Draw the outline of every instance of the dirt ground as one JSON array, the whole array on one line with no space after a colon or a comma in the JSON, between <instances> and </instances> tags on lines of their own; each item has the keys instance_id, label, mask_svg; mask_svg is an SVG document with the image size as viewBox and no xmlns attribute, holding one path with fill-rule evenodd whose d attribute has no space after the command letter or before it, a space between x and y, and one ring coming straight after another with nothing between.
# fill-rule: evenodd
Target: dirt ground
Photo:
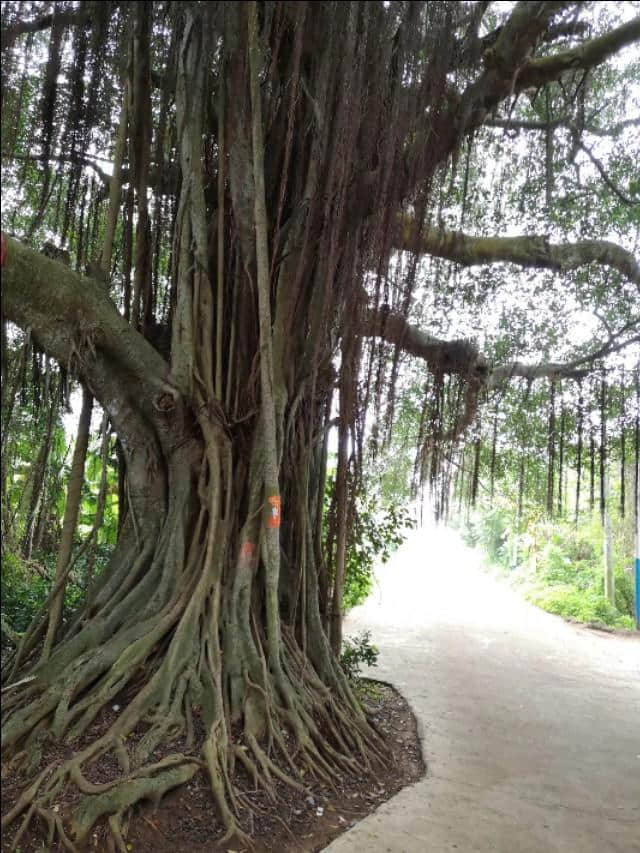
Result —
<instances>
[{"instance_id":1,"label":"dirt ground","mask_svg":"<svg viewBox=\"0 0 640 853\"><path fill-rule=\"evenodd\" d=\"M363 683L363 700L376 725L388 737L394 761L373 776L364 772L359 776L344 777L334 790L309 779L308 793L299 794L284 786L277 787L279 800L274 805L263 792L254 790L248 778L240 783L256 814L248 825L254 840L254 853L310 853L321 850L335 838L406 786L420 779L425 771L414 717L405 700L389 685L374 680ZM139 809L131 820L127 837L127 849L135 853L240 853L248 849L237 842L217 843L223 833L217 820L207 777L200 772L187 786L167 795L156 810L151 807ZM19 853L54 853L58 848L47 848L35 828L20 840ZM3 813L8 809L21 788L20 782L9 777L3 780ZM105 826L97 825L85 851L108 851ZM12 827L3 837L1 851L7 853L10 849L16 830Z\"/></svg>"}]
</instances>

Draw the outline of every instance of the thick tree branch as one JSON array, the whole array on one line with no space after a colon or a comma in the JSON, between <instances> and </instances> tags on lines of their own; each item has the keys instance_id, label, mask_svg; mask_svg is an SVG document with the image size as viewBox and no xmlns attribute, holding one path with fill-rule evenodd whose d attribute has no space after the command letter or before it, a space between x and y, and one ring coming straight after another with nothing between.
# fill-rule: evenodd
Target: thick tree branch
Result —
<instances>
[{"instance_id":1,"label":"thick tree branch","mask_svg":"<svg viewBox=\"0 0 640 853\"><path fill-rule=\"evenodd\" d=\"M409 322L404 316L380 309L369 308L365 311L361 324L362 335L378 337L401 348L404 352L422 359L427 365L429 371L435 375L456 374L465 378L465 387L462 411L452 431L442 438L446 441L454 442L474 420L477 411L479 394L486 385L489 378L489 370L485 358L480 354L472 341L464 339L446 341L434 337Z\"/></svg>"},{"instance_id":2,"label":"thick tree branch","mask_svg":"<svg viewBox=\"0 0 640 853\"><path fill-rule=\"evenodd\" d=\"M536 47L549 27L553 17L567 7L568 3L554 2L519 2L502 28L494 45L484 53L485 71L465 91L457 105L452 104L452 114L445 117L453 123L456 131L452 139L453 144L462 136L483 123L488 113L515 91L523 69L527 66Z\"/></svg>"},{"instance_id":3,"label":"thick tree branch","mask_svg":"<svg viewBox=\"0 0 640 853\"><path fill-rule=\"evenodd\" d=\"M381 338L387 342L399 346L404 352L417 357L426 362L431 372L436 373L456 374L467 376L474 375L484 380L488 373L486 361L479 353L473 342L465 339L449 341L436 338L411 323L403 316L386 310L368 308L365 313L361 325L362 335Z\"/></svg>"},{"instance_id":4,"label":"thick tree branch","mask_svg":"<svg viewBox=\"0 0 640 853\"><path fill-rule=\"evenodd\" d=\"M626 128L640 125L640 117L633 117L619 122L607 128L599 127L590 123L585 123L583 128L578 127L569 115L564 115L548 121L520 120L511 118L503 119L489 119L485 121L484 127L501 128L512 131L546 131L561 127L565 128L575 133L585 132L600 137L615 138Z\"/></svg>"},{"instance_id":5,"label":"thick tree branch","mask_svg":"<svg viewBox=\"0 0 640 853\"><path fill-rule=\"evenodd\" d=\"M640 16L599 37L589 40L574 48L549 56L533 59L521 70L517 78L515 90L519 91L531 87L539 87L559 77L567 71L586 70L600 64L626 46L640 40Z\"/></svg>"},{"instance_id":6,"label":"thick tree branch","mask_svg":"<svg viewBox=\"0 0 640 853\"><path fill-rule=\"evenodd\" d=\"M407 353L423 360L431 372L437 375L454 374L461 376L467 381L462 415L452 435L447 437L453 441L474 419L480 393L483 388L492 389L498 387L513 378L523 378L533 381L544 378L581 379L588 374L593 363L606 356L640 341L640 334L621 340L622 335L638 328L638 318L631 320L603 344L587 355L568 362L548 362L530 364L518 361L491 367L472 341L464 339L448 341L436 338L413 324L401 315L381 309L367 308L360 325L362 335L377 337L397 346Z\"/></svg>"},{"instance_id":7,"label":"thick tree branch","mask_svg":"<svg viewBox=\"0 0 640 853\"><path fill-rule=\"evenodd\" d=\"M496 367L491 370L489 376L488 387L493 388L514 377L518 377L534 380L542 378L568 378L579 379L590 373L590 366L601 359L634 344L640 343L640 333L627 338L622 338L626 333L640 328L640 318L635 317L616 332L610 335L607 341L588 354L564 363L547 362L533 365L517 361Z\"/></svg>"},{"instance_id":8,"label":"thick tree branch","mask_svg":"<svg viewBox=\"0 0 640 853\"><path fill-rule=\"evenodd\" d=\"M562 271L576 269L591 263L596 263L615 269L640 287L640 265L631 253L614 243L607 241L591 240L562 244L552 244L545 235L527 235L512 237L475 237L459 232L448 232L435 229L426 229L416 240L413 222L407 217L398 232L396 249L418 252L448 259L465 266L507 262L530 268L544 268Z\"/></svg>"},{"instance_id":9,"label":"thick tree branch","mask_svg":"<svg viewBox=\"0 0 640 853\"><path fill-rule=\"evenodd\" d=\"M562 363L548 362L537 364L531 364L515 361L493 368L488 376L487 388L492 389L498 387L513 378L524 378L531 381L544 378L560 378L581 379L590 372L586 369L574 369Z\"/></svg>"},{"instance_id":10,"label":"thick tree branch","mask_svg":"<svg viewBox=\"0 0 640 853\"><path fill-rule=\"evenodd\" d=\"M89 6L80 9L56 14L52 13L27 21L18 21L3 29L1 39L2 50L12 45L21 35L43 31L50 28L54 22L62 26L70 26L84 23L89 20L91 16Z\"/></svg>"},{"instance_id":11,"label":"thick tree branch","mask_svg":"<svg viewBox=\"0 0 640 853\"><path fill-rule=\"evenodd\" d=\"M477 36L479 25L489 3L479 3L470 17L471 22L464 40L463 44L467 49L468 54L479 56L494 46L502 32L503 26L498 27L481 38ZM549 43L561 38L584 35L588 30L588 24L584 21L565 21L549 27L542 34L540 40L545 43Z\"/></svg>"},{"instance_id":12,"label":"thick tree branch","mask_svg":"<svg viewBox=\"0 0 640 853\"><path fill-rule=\"evenodd\" d=\"M479 397L483 389L496 387L514 376L525 376L532 379L542 378L546 376L576 378L583 376L587 371L573 369L561 364L526 365L518 362L494 369L490 368L485 357L479 353L474 343L466 339L447 341L436 338L409 322L401 315L386 311L369 308L365 311L361 324L362 335L378 337L401 348L404 352L422 359L426 364L430 372L436 375L455 374L463 377L465 381L464 397L461 414L451 432L441 438L454 443L473 421L477 412Z\"/></svg>"},{"instance_id":13,"label":"thick tree branch","mask_svg":"<svg viewBox=\"0 0 640 853\"><path fill-rule=\"evenodd\" d=\"M31 332L41 348L61 364L77 373L106 411L117 432L123 448L131 483L145 483L144 489L129 489L129 503L136 518L154 518L153 535L159 533L155 521L159 524L166 508L166 473L161 460L182 444L190 429L184 418L184 404L170 380L168 365L146 340L128 324L119 313L105 290L95 281L75 274L65 266L7 237L7 251L2 270L2 309L4 318Z\"/></svg>"},{"instance_id":14,"label":"thick tree branch","mask_svg":"<svg viewBox=\"0 0 640 853\"><path fill-rule=\"evenodd\" d=\"M494 32L495 42L483 54L485 70L461 95L452 85L448 89L443 106L436 115L431 115L424 132L407 145L404 156L408 185L398 190L399 196L406 196L429 174L434 162L443 163L459 146L462 139L484 123L500 104L515 93L556 79L571 68L590 68L600 63L639 37L637 21L626 24L602 36L585 42L577 48L539 59L532 58L537 46L551 34L563 32L568 25L562 22L554 25L553 18L574 4L561 2L518 2L502 28ZM350 202L349 219L360 222L371 214L376 203L370 190L379 178L378 171L364 172Z\"/></svg>"},{"instance_id":15,"label":"thick tree branch","mask_svg":"<svg viewBox=\"0 0 640 853\"><path fill-rule=\"evenodd\" d=\"M159 165L152 164L149 173L149 186L159 195L164 195L174 191L179 179L179 172L177 164L172 162L166 162ZM75 152L75 153L51 155L48 159L62 164L79 165L92 169L100 179L105 197L108 195L111 179L111 174L102 169L93 157ZM47 162L47 158L41 154L30 154L26 155L14 154L11 158L19 161L42 162ZM130 170L126 167L121 169L121 183L124 187L129 184L131 180ZM109 163L109 167L113 170L113 163Z\"/></svg>"},{"instance_id":16,"label":"thick tree branch","mask_svg":"<svg viewBox=\"0 0 640 853\"><path fill-rule=\"evenodd\" d=\"M640 126L640 116L636 116L621 121L607 128L602 128L590 122L585 123L583 130L589 134L601 137L617 137L625 128Z\"/></svg>"},{"instance_id":17,"label":"thick tree branch","mask_svg":"<svg viewBox=\"0 0 640 853\"><path fill-rule=\"evenodd\" d=\"M490 0L480 0L475 5L470 13L465 40L468 44L472 39L477 38L478 32L483 19L490 5Z\"/></svg>"},{"instance_id":18,"label":"thick tree branch","mask_svg":"<svg viewBox=\"0 0 640 853\"><path fill-rule=\"evenodd\" d=\"M11 159L23 162L47 162L47 160L68 164L83 166L92 169L100 179L107 192L110 180L110 175L102 169L92 157L76 152L67 156L60 154L52 155L48 158L40 154L36 155L30 154L25 155L17 153L13 154Z\"/></svg>"},{"instance_id":19,"label":"thick tree branch","mask_svg":"<svg viewBox=\"0 0 640 853\"><path fill-rule=\"evenodd\" d=\"M571 4L560 2L539 2L518 2L503 27L494 32L495 43L483 53L485 68L478 78L461 94L451 84L446 93L445 102L437 115L430 116L424 135L418 135L405 151L405 172L416 184L429 175L424 172L431 169L433 162L443 163L458 148L463 137L482 124L489 113L512 93L518 72L526 63L555 15ZM368 196L365 175L363 184L356 204L366 209ZM429 156L425 158L424 151L429 150Z\"/></svg>"},{"instance_id":20,"label":"thick tree branch","mask_svg":"<svg viewBox=\"0 0 640 853\"><path fill-rule=\"evenodd\" d=\"M640 329L640 317L634 317L620 329L617 332L609 333L609 338L599 347L587 355L573 360L568 367L570 368L574 367L603 358L613 353L621 350L632 344L640 342L640 334L633 335L629 338L622 338L628 331L636 331Z\"/></svg>"},{"instance_id":21,"label":"thick tree branch","mask_svg":"<svg viewBox=\"0 0 640 853\"><path fill-rule=\"evenodd\" d=\"M538 44L554 29L551 19L572 4L557 2L519 2L500 31L494 45L484 52L485 71L460 95L450 91L448 104L430 130L428 138L417 141L406 153L409 160L419 156L419 148L428 145L436 149L441 163L458 146L461 139L483 124L499 104L512 95L532 87L537 88L560 77L565 71L579 69L586 70L601 63L624 47L640 38L640 17L601 36L587 41L573 49L537 59L532 58Z\"/></svg>"},{"instance_id":22,"label":"thick tree branch","mask_svg":"<svg viewBox=\"0 0 640 853\"><path fill-rule=\"evenodd\" d=\"M95 281L76 274L63 264L53 260L11 238L6 237L6 258L2 272L2 308L4 317L22 328L29 328L44 350L55 357L63 365L75 366L95 391L96 377L95 359L103 361L129 385L121 390L122 395L127 391L137 397L140 404L151 412L157 403L158 395L174 393L168 377L168 365L147 341L121 316L104 288ZM89 365L94 365L90 376ZM100 399L99 391L94 395Z\"/></svg>"},{"instance_id":23,"label":"thick tree branch","mask_svg":"<svg viewBox=\"0 0 640 853\"><path fill-rule=\"evenodd\" d=\"M560 38L584 35L588 30L588 24L584 21L565 21L549 28L543 36L543 41L548 43Z\"/></svg>"}]
</instances>

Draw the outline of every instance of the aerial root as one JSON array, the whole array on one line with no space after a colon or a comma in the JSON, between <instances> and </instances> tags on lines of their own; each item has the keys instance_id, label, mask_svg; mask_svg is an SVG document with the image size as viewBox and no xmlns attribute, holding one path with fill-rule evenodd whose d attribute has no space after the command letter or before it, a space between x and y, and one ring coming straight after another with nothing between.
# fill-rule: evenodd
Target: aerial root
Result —
<instances>
[{"instance_id":1,"label":"aerial root","mask_svg":"<svg viewBox=\"0 0 640 853\"><path fill-rule=\"evenodd\" d=\"M122 779L99 784L91 783L83 776L78 758L66 763L52 774L52 766L47 767L22 794L14 806L4 817L2 823L3 827L9 824L25 810L25 815L13 841L12 849L16 849L21 839L35 816L40 817L47 826L49 845L57 838L70 853L76 853L76 847L66 834L61 816L52 804L56 796L66 781L71 781L84 796L71 815L71 828L76 841L82 842L98 819L106 815L118 849L126 851L121 828L123 814L137 802L146 799L157 803L167 791L189 781L201 767L201 761L175 753L150 766L141 768Z\"/></svg>"},{"instance_id":2,"label":"aerial root","mask_svg":"<svg viewBox=\"0 0 640 853\"><path fill-rule=\"evenodd\" d=\"M234 746L234 754L245 768L249 776L253 781L255 791L260 786L268 790L268 786L265 780L263 780L259 773L257 766L246 754L246 747L240 746Z\"/></svg>"},{"instance_id":3,"label":"aerial root","mask_svg":"<svg viewBox=\"0 0 640 853\"><path fill-rule=\"evenodd\" d=\"M23 791L15 804L2 819L1 824L2 828L8 825L17 817L21 814L24 809L30 807L41 784L47 774L51 771L52 767L48 767L40 773L29 787ZM21 833L25 830L21 827Z\"/></svg>"},{"instance_id":4,"label":"aerial root","mask_svg":"<svg viewBox=\"0 0 640 853\"><path fill-rule=\"evenodd\" d=\"M271 773L281 781L295 790L302 793L306 790L305 786L298 782L279 768L261 748L252 734L246 734L247 741L251 749L262 769L265 777L271 782Z\"/></svg>"},{"instance_id":5,"label":"aerial root","mask_svg":"<svg viewBox=\"0 0 640 853\"><path fill-rule=\"evenodd\" d=\"M127 853L127 849L122 830L122 817L121 813L109 815L108 821L109 827L111 831L114 844L115 844L119 853Z\"/></svg>"},{"instance_id":6,"label":"aerial root","mask_svg":"<svg viewBox=\"0 0 640 853\"><path fill-rule=\"evenodd\" d=\"M330 760L349 773L358 769L359 763L363 762L368 771L372 771L372 760L383 766L388 762L391 756L384 744L384 738L363 714L356 720L344 709L352 709L354 700L346 687L347 695L343 691L343 681L338 677L335 683L335 689L344 701L338 701L336 694L320 681L288 632L283 632L287 654L285 660L292 664L297 681L301 684L303 693L307 700L303 705L312 707L330 734L336 748L332 749L320 735L314 722L307 713L303 712L303 722L312 737L320 742L322 750L327 752ZM360 756L358 760L349 757L354 753Z\"/></svg>"},{"instance_id":7,"label":"aerial root","mask_svg":"<svg viewBox=\"0 0 640 853\"><path fill-rule=\"evenodd\" d=\"M53 843L56 837L61 841L65 849L71 853L77 853L77 849L65 832L62 821L61 816L51 809L38 806L34 803L31 803L27 810L20 827L14 838L11 846L11 850L16 850L22 837L29 826L34 816L40 817L46 825L48 830L47 841L49 845Z\"/></svg>"},{"instance_id":8,"label":"aerial root","mask_svg":"<svg viewBox=\"0 0 640 853\"><path fill-rule=\"evenodd\" d=\"M35 805L31 804L28 809L26 814L24 817L21 825L17 832L11 847L12 851L16 849L23 835L30 823L36 808Z\"/></svg>"},{"instance_id":9,"label":"aerial root","mask_svg":"<svg viewBox=\"0 0 640 853\"><path fill-rule=\"evenodd\" d=\"M226 831L220 843L225 844L234 837L249 847L254 847L251 839L240 827L228 804L227 797L231 789L222 768L219 756L219 749L213 738L214 729L205 741L203 747L203 753L209 775L211 790L221 819Z\"/></svg>"},{"instance_id":10,"label":"aerial root","mask_svg":"<svg viewBox=\"0 0 640 853\"><path fill-rule=\"evenodd\" d=\"M199 769L201 763L177 755L168 757L174 761L164 761L143 770L137 777L130 778L97 795L83 800L73 813L72 822L75 837L79 840L83 840L97 820L104 815L122 815L124 811L143 799L149 799L157 804L167 791L189 781ZM154 769L162 768L153 776Z\"/></svg>"}]
</instances>

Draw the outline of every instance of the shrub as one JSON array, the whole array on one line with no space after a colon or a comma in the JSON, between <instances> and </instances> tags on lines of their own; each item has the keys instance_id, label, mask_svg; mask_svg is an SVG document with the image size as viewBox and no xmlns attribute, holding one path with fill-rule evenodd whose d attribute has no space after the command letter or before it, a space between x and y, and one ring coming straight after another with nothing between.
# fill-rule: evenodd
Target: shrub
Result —
<instances>
[{"instance_id":1,"label":"shrub","mask_svg":"<svg viewBox=\"0 0 640 853\"><path fill-rule=\"evenodd\" d=\"M45 602L50 592L55 571L56 553L38 554L36 560L27 561L7 549L3 554L1 584L2 615L12 629L19 634L27 629L33 618ZM86 596L86 557L82 557L71 572L66 583L62 619L67 620ZM111 546L99 545L96 550L93 572L94 578L102 572L108 562L112 550ZM2 640L3 646L6 639L3 633Z\"/></svg>"},{"instance_id":2,"label":"shrub","mask_svg":"<svg viewBox=\"0 0 640 853\"><path fill-rule=\"evenodd\" d=\"M340 660L340 664L348 679L353 682L358 680L362 666L377 666L377 661L379 654L379 649L371 643L371 631L364 631L354 637L348 637L344 639L342 652Z\"/></svg>"},{"instance_id":3,"label":"shrub","mask_svg":"<svg viewBox=\"0 0 640 853\"><path fill-rule=\"evenodd\" d=\"M343 608L348 610L363 602L371 591L373 584L373 572L376 562L386 563L392 554L405 539L408 530L414 527L415 523L406 505L400 502L384 502L375 488L357 497L354 516L349 532L345 562L345 579L343 599ZM331 507L336 482L332 478L328 480L325 502L327 510L325 514L325 543L328 532Z\"/></svg>"},{"instance_id":4,"label":"shrub","mask_svg":"<svg viewBox=\"0 0 640 853\"><path fill-rule=\"evenodd\" d=\"M513 508L498 498L492 505L482 507L472 516L468 538L480 545L492 564L515 569L512 581L529 589L528 597L533 603L550 612L583 622L597 622L616 627L631 628L634 596L631 577L623 569L624 549L620 537L619 519L614 519L614 556L616 594L614 607L604 596L603 558L603 530L597 513L581 517L579 526L575 526L571 521L532 516L522 520L521 529L527 531L517 535L519 566L510 567L510 558L514 551L515 522Z\"/></svg>"},{"instance_id":5,"label":"shrub","mask_svg":"<svg viewBox=\"0 0 640 853\"><path fill-rule=\"evenodd\" d=\"M621 615L615 607L601 594L592 589L587 591L579 590L569 585L559 585L550 587L530 593L528 597L534 604L551 613L582 622L593 622L615 627L633 628L633 620L628 615Z\"/></svg>"},{"instance_id":6,"label":"shrub","mask_svg":"<svg viewBox=\"0 0 640 853\"><path fill-rule=\"evenodd\" d=\"M49 587L48 582L34 569L32 565L24 561L16 554L6 551L3 555L1 586L2 614L13 629L20 633L26 629L34 615L46 599Z\"/></svg>"},{"instance_id":7,"label":"shrub","mask_svg":"<svg viewBox=\"0 0 640 853\"><path fill-rule=\"evenodd\" d=\"M634 612L634 603L635 599L634 590L634 584L631 573L626 571L622 568L618 568L615 573L615 589L616 607L618 611L623 614L628 614L632 626L634 621L630 618Z\"/></svg>"},{"instance_id":8,"label":"shrub","mask_svg":"<svg viewBox=\"0 0 640 853\"><path fill-rule=\"evenodd\" d=\"M392 504L381 505L375 496L361 499L357 502L356 515L350 536L345 568L345 586L343 606L348 610L364 601L371 591L373 583L373 572L376 561L386 563L392 554L406 538L406 531L416 525L405 506Z\"/></svg>"}]
</instances>

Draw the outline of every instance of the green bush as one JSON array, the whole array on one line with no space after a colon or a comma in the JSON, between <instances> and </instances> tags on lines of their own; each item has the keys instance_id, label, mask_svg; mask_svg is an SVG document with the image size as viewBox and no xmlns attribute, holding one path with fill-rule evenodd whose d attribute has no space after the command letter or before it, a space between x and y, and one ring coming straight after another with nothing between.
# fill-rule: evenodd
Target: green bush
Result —
<instances>
[{"instance_id":1,"label":"green bush","mask_svg":"<svg viewBox=\"0 0 640 853\"><path fill-rule=\"evenodd\" d=\"M414 527L415 523L404 503L383 501L376 489L372 489L357 498L354 516L348 535L345 563L345 581L343 599L343 607L348 610L363 602L371 592L373 585L373 573L376 562L386 563L392 554L405 539L408 530ZM328 480L325 501L325 542L327 537L331 505L335 487L334 478Z\"/></svg>"},{"instance_id":2,"label":"green bush","mask_svg":"<svg viewBox=\"0 0 640 853\"><path fill-rule=\"evenodd\" d=\"M582 622L593 622L616 627L633 628L633 619L629 616L620 614L616 608L600 593L593 590L583 591L569 585L558 585L530 593L528 597L534 604L549 612Z\"/></svg>"},{"instance_id":3,"label":"green bush","mask_svg":"<svg viewBox=\"0 0 640 853\"><path fill-rule=\"evenodd\" d=\"M392 554L406 538L407 530L412 528L415 524L406 507L393 504L381 505L374 496L357 501L357 509L348 545L345 569L345 587L343 601L343 606L348 610L364 601L370 593L373 585L373 572L376 561L386 563Z\"/></svg>"},{"instance_id":4,"label":"green bush","mask_svg":"<svg viewBox=\"0 0 640 853\"><path fill-rule=\"evenodd\" d=\"M15 554L10 552L4 552L3 558L1 585L2 614L12 628L19 633L25 630L35 614L45 601L48 593L49 584L35 569Z\"/></svg>"},{"instance_id":5,"label":"green bush","mask_svg":"<svg viewBox=\"0 0 640 853\"><path fill-rule=\"evenodd\" d=\"M498 496L490 506L479 507L470 520L466 532L467 541L480 545L490 563L498 567L515 569L511 576L513 582L524 587L530 600L547 611L584 622L596 622L615 627L633 627L633 613L634 595L632 579L623 567L625 550L619 518L613 517L613 547L616 593L614 606L604 597L603 554L603 531L598 513L582 517L578 526L567 520L550 520L538 514L526 514L521 522L520 533L516 533L513 505L506 499ZM517 566L510 565L517 552Z\"/></svg>"},{"instance_id":6,"label":"green bush","mask_svg":"<svg viewBox=\"0 0 640 853\"><path fill-rule=\"evenodd\" d=\"M377 661L379 654L379 649L371 643L371 635L370 631L364 631L354 637L348 637L344 639L342 652L340 660L340 665L350 681L355 682L359 677L362 666L377 666Z\"/></svg>"},{"instance_id":7,"label":"green bush","mask_svg":"<svg viewBox=\"0 0 640 853\"><path fill-rule=\"evenodd\" d=\"M38 560L26 561L13 552L7 551L3 554L1 582L2 615L12 629L18 633L25 631L33 618L45 602L51 589L51 580L55 573L56 554L37 555ZM62 619L67 620L85 598L86 568L86 558L82 557L72 571L66 583ZM96 549L93 573L96 578L104 569L113 550L111 546L99 545ZM2 643L7 639L3 634Z\"/></svg>"},{"instance_id":8,"label":"green bush","mask_svg":"<svg viewBox=\"0 0 640 853\"><path fill-rule=\"evenodd\" d=\"M631 573L625 572L623 568L617 568L615 574L615 590L616 608L620 613L629 615L629 619L633 624L634 603L635 599L634 588L634 583L632 579Z\"/></svg>"},{"instance_id":9,"label":"green bush","mask_svg":"<svg viewBox=\"0 0 640 853\"><path fill-rule=\"evenodd\" d=\"M501 565L508 565L509 559L509 538L511 531L511 520L508 513L504 508L496 507L488 512L479 531L479 540L487 552L491 560Z\"/></svg>"},{"instance_id":10,"label":"green bush","mask_svg":"<svg viewBox=\"0 0 640 853\"><path fill-rule=\"evenodd\" d=\"M510 554L509 543L512 532L513 521L508 508L496 505L474 515L463 529L463 540L472 547L480 546L491 563L504 568L508 567L510 562Z\"/></svg>"}]
</instances>

